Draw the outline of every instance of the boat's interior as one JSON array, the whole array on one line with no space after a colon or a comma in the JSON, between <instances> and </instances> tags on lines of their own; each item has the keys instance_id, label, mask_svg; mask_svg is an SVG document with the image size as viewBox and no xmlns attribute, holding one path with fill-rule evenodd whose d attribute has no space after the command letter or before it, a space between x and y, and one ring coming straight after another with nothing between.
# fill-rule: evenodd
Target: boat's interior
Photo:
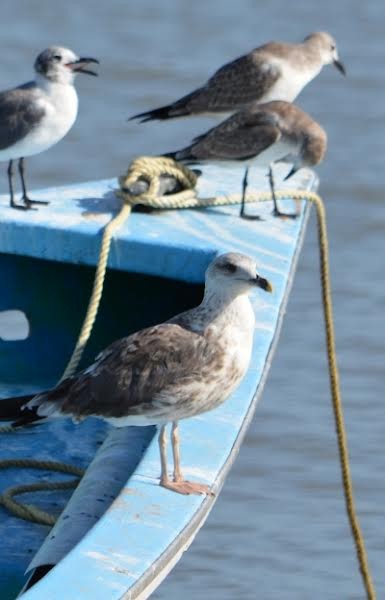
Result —
<instances>
[{"instance_id":1,"label":"boat's interior","mask_svg":"<svg viewBox=\"0 0 385 600\"><path fill-rule=\"evenodd\" d=\"M27 339L16 341L0 341L0 381L11 385L38 384L42 381L54 381L59 378L74 347L85 313L92 288L95 271L94 267L61 263L21 256L0 254L0 276L1 280L0 311L16 309L24 313L29 323L30 333ZM82 361L83 367L91 362L97 353L112 341L144 327L163 321L184 310L197 304L202 296L203 286L158 277L112 270L108 270L106 277L104 291L96 323Z\"/></svg>"}]
</instances>

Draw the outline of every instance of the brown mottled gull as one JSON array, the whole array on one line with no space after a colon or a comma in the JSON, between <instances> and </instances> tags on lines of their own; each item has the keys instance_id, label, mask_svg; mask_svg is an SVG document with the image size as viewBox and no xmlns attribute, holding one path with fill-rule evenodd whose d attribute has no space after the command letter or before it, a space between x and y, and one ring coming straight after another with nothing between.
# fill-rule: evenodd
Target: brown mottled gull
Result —
<instances>
[{"instance_id":1,"label":"brown mottled gull","mask_svg":"<svg viewBox=\"0 0 385 600\"><path fill-rule=\"evenodd\" d=\"M176 101L166 106L134 115L131 119L139 119L143 122L154 120L164 120L177 117L205 114L216 114L231 113L241 109L254 102L264 103L274 100L283 100L292 102L305 86L318 75L324 65L334 64L341 73L345 74L345 68L339 59L336 42L331 35L325 32L317 32L309 35L299 44L276 42L269 42L222 66L204 85Z\"/></svg>"},{"instance_id":2,"label":"brown mottled gull","mask_svg":"<svg viewBox=\"0 0 385 600\"><path fill-rule=\"evenodd\" d=\"M208 486L184 480L180 467L178 421L211 410L225 401L240 383L248 367L251 355L254 327L254 314L248 295L254 287L270 292L272 288L268 280L258 275L255 260L238 253L227 253L216 258L207 269L204 297L200 305L178 315L165 323L145 329L113 343L103 351L89 368L65 380L53 389L34 396L0 401L0 417L18 419L13 423L15 427L54 417L72 417L76 422L88 416L99 417L117 427L132 425L161 425L159 440L161 464L160 485L183 494L208 492ZM166 445L166 425L169 421L173 423L171 436L174 461L174 477L170 479L167 470Z\"/></svg>"}]
</instances>

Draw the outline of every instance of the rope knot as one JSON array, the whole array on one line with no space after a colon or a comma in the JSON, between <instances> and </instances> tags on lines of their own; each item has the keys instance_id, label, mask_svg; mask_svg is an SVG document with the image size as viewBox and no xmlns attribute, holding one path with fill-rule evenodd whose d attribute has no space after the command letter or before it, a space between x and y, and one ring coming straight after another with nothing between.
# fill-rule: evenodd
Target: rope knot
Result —
<instances>
[{"instance_id":1,"label":"rope knot","mask_svg":"<svg viewBox=\"0 0 385 600\"><path fill-rule=\"evenodd\" d=\"M123 201L131 206L138 204L142 204L156 208L162 208L163 204L160 197L160 186L161 176L172 176L182 189L182 191L174 194L167 195L168 200L171 205L173 196L180 198L180 194L191 193L196 184L198 176L192 171L180 163L170 158L166 157L141 156L132 161L128 168L126 174L119 177L120 190L115 192ZM148 187L144 192L134 193L132 186L139 182L145 182Z\"/></svg>"}]
</instances>

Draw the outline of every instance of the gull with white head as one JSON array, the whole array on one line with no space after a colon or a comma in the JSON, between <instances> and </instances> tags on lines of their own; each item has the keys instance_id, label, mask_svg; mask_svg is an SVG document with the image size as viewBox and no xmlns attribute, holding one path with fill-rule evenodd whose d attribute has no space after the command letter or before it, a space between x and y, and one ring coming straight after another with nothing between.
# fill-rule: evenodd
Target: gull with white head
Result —
<instances>
[{"instance_id":1,"label":"gull with white head","mask_svg":"<svg viewBox=\"0 0 385 600\"><path fill-rule=\"evenodd\" d=\"M76 73L97 74L86 67L91 63L99 63L95 58L80 58L69 49L53 45L40 53L35 62L34 67L36 74L35 79L20 86L0 93L0 161L8 161L8 176L10 199L10 205L15 208L26 210L31 208L34 203L47 204L29 198L26 186L24 172L24 158L44 151L62 139L70 130L76 119L78 108L78 99L74 84ZM13 176L13 160L18 160L19 173L21 179L23 204L17 204L14 197Z\"/></svg>"},{"instance_id":2,"label":"gull with white head","mask_svg":"<svg viewBox=\"0 0 385 600\"><path fill-rule=\"evenodd\" d=\"M239 385L248 368L251 356L255 318L249 295L255 287L271 293L272 287L268 280L258 274L255 260L240 253L227 253L217 257L207 268L204 296L200 305L178 315L166 322L140 331L113 343L99 355L93 365L78 374L63 381L51 390L28 397L7 399L0 402L0 418L16 419L13 425L16 427L55 417L71 417L78 422L89 416L99 417L116 427L160 425L159 441L161 465L160 485L179 493L210 493L208 486L198 482L185 481L180 465L178 421L212 410L224 402ZM166 448L166 425L172 422L171 436L174 462L173 479L168 474Z\"/></svg>"},{"instance_id":3,"label":"gull with white head","mask_svg":"<svg viewBox=\"0 0 385 600\"><path fill-rule=\"evenodd\" d=\"M278 100L292 102L306 85L319 74L324 65L334 64L341 73L345 75L345 68L338 55L337 44L331 35L325 32L316 32L307 36L301 43L295 44L280 42L269 42L222 66L204 85L171 104L159 108L134 115L131 119L139 119L143 122L154 120L166 120L179 117L207 114L220 117L224 114L228 115L246 107L255 102L262 103Z\"/></svg>"}]
</instances>

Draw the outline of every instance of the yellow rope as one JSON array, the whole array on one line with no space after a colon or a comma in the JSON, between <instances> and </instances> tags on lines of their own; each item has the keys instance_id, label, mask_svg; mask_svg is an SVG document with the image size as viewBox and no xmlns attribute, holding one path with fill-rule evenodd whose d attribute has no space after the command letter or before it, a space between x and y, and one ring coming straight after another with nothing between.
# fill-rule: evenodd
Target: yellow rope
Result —
<instances>
[{"instance_id":1,"label":"yellow rope","mask_svg":"<svg viewBox=\"0 0 385 600\"><path fill-rule=\"evenodd\" d=\"M119 181L122 192L117 194L130 204L147 204L154 207L157 207L157 201L160 197L159 193L160 187L160 175L167 175L173 177L182 187L183 191L173 194L167 196L173 208L177 199L179 203L185 204L191 198L195 198L195 193L194 189L197 182L198 176L192 171L180 163L176 162L172 159L164 157L151 157L143 156L134 160L129 166L127 172L124 176L119 177ZM147 191L139 195L131 195L128 191L131 185L143 179L149 186Z\"/></svg>"},{"instance_id":2,"label":"yellow rope","mask_svg":"<svg viewBox=\"0 0 385 600\"><path fill-rule=\"evenodd\" d=\"M198 178L192 171L170 159L161 157L141 157L132 162L125 176L119 178L121 186L128 188L139 179L143 179L148 182L149 188L145 194L134 196L122 193L118 195L124 200L119 212L105 227L102 239L92 292L84 321L77 341L71 357L60 380L61 382L75 373L78 366L91 333L98 311L102 295L112 236L130 215L132 207L137 204L146 204L151 205L152 200L155 204L159 188L159 175L164 174L173 176L184 187L189 189L173 196L178 196L178 202L188 201Z\"/></svg>"},{"instance_id":3,"label":"yellow rope","mask_svg":"<svg viewBox=\"0 0 385 600\"><path fill-rule=\"evenodd\" d=\"M132 207L128 204L123 204L119 212L107 225L104 230L100 249L98 262L95 275L93 287L89 303L80 333L73 352L60 380L60 382L74 374L77 368L93 328L102 295L107 265L110 247L113 234L122 225L129 215Z\"/></svg>"},{"instance_id":4,"label":"yellow rope","mask_svg":"<svg viewBox=\"0 0 385 600\"><path fill-rule=\"evenodd\" d=\"M346 432L345 428L339 380L339 374L337 362L331 292L329 265L329 255L327 231L326 212L321 198L316 193L309 193L308 198L316 207L317 215L322 293L329 371L330 384L337 436L341 470L346 508L355 545L360 569L368 600L376 600L376 593L371 575L363 537L356 512L350 466ZM297 192L293 192L292 197L298 198Z\"/></svg>"},{"instance_id":5,"label":"yellow rope","mask_svg":"<svg viewBox=\"0 0 385 600\"><path fill-rule=\"evenodd\" d=\"M62 473L75 475L79 478L68 481L58 482L42 482L24 485L20 485L9 488L0 495L0 503L13 514L23 519L37 523L52 526L56 521L56 517L32 505L23 504L14 500L14 496L27 492L44 491L63 489L69 489L77 486L84 472L83 470L77 467L54 461L40 461L29 459L9 459L0 461L0 469L13 468L29 468L61 472Z\"/></svg>"},{"instance_id":6,"label":"yellow rope","mask_svg":"<svg viewBox=\"0 0 385 600\"><path fill-rule=\"evenodd\" d=\"M214 198L197 199L193 190L196 183L196 175L180 164L170 159L161 157L141 157L132 163L126 175L119 178L120 189L117 193L124 203L118 215L111 220L104 230L93 289L86 315L76 346L61 380L73 374L76 370L89 337L96 317L102 293L110 245L113 233L118 229L129 215L134 204L145 204L154 208L165 209L186 208L227 205L239 202L239 195L226 195ZM326 217L326 212L321 198L314 192L290 189L276 192L277 199L308 200L315 205L317 214L321 278L330 382L343 486L347 513L356 549L359 564L368 600L376 600L376 593L371 577L364 541L356 513L343 413L339 382L339 377L336 354L329 268L329 256ZM180 193L159 197L159 176L162 174L172 175L186 190ZM148 182L149 188L144 194L134 196L129 193L129 187L139 179L143 179ZM247 202L273 200L270 192L248 193Z\"/></svg>"}]
</instances>

